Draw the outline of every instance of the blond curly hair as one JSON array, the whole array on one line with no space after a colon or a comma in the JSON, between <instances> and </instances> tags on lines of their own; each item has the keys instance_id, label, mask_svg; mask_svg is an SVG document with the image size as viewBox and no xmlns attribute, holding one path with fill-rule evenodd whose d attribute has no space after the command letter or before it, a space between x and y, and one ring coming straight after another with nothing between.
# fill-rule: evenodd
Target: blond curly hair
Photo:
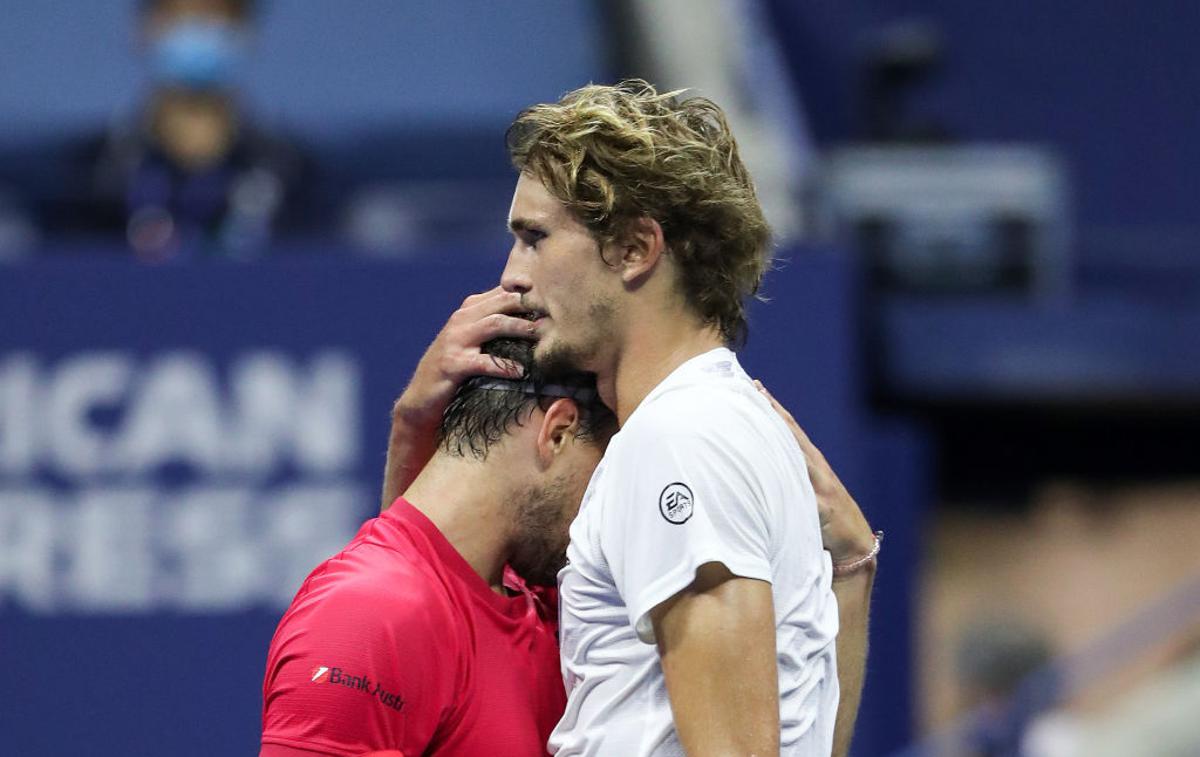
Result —
<instances>
[{"instance_id":1,"label":"blond curly hair","mask_svg":"<svg viewBox=\"0 0 1200 757\"><path fill-rule=\"evenodd\" d=\"M746 335L745 299L756 294L771 260L771 233L722 109L704 97L679 98L683 91L660 93L644 80L626 80L612 86L589 85L571 92L556 103L536 105L521 112L507 131L506 141L514 167L537 177L602 244L621 239L635 219L649 216L661 225L668 250L677 262L683 296L707 324L716 326L727 343L740 343Z\"/></svg>"}]
</instances>

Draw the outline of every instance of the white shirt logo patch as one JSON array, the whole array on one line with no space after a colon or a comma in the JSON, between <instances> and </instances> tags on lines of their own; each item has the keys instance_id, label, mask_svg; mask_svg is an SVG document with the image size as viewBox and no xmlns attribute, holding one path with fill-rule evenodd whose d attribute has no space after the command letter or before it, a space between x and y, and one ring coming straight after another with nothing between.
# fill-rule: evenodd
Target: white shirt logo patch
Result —
<instances>
[{"instance_id":1,"label":"white shirt logo patch","mask_svg":"<svg viewBox=\"0 0 1200 757\"><path fill-rule=\"evenodd\" d=\"M683 524L692 516L694 507L694 500L692 492L688 486L680 482L675 482L666 486L660 495L659 508L662 515L669 522L675 524Z\"/></svg>"}]
</instances>

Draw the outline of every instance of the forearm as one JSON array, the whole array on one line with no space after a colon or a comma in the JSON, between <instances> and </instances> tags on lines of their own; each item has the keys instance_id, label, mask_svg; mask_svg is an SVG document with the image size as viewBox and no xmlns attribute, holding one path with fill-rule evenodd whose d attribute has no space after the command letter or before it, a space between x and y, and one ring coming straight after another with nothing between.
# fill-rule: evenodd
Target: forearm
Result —
<instances>
[{"instance_id":1,"label":"forearm","mask_svg":"<svg viewBox=\"0 0 1200 757\"><path fill-rule=\"evenodd\" d=\"M875 574L875 562L870 562L855 573L834 578L832 587L838 606L840 628L836 643L838 678L840 692L839 703L835 724L833 757L845 757L848 753L861 698L865 674L868 643L869 602Z\"/></svg>"},{"instance_id":2,"label":"forearm","mask_svg":"<svg viewBox=\"0 0 1200 757\"><path fill-rule=\"evenodd\" d=\"M388 509L395 500L401 496L432 457L436 447L437 420L406 410L401 399L393 406L381 501L381 511Z\"/></svg>"}]
</instances>

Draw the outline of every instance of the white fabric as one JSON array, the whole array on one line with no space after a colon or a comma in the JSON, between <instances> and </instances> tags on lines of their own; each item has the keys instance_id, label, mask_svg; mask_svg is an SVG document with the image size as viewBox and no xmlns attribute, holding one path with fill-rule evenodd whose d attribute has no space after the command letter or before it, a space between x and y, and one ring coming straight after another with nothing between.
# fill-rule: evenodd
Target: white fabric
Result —
<instances>
[{"instance_id":1,"label":"white fabric","mask_svg":"<svg viewBox=\"0 0 1200 757\"><path fill-rule=\"evenodd\" d=\"M752 384L728 349L716 349L685 362L649 394L614 438L591 480L572 530L567 565L559 575L563 676L568 695L567 711L550 738L550 750L558 755L683 755L674 730L670 705L647 613L689 585L699 565L719 561L737 575L771 582L775 609L783 755L829 757L838 696L835 662L837 607L831 588L832 566L822 547L816 503L802 454L790 431Z\"/></svg>"}]
</instances>

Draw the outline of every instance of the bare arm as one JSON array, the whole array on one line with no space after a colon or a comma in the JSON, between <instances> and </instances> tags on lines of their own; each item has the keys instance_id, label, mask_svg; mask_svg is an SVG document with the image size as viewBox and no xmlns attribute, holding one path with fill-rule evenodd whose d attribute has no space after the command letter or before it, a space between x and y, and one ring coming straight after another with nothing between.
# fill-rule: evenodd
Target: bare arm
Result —
<instances>
[{"instance_id":1,"label":"bare arm","mask_svg":"<svg viewBox=\"0 0 1200 757\"><path fill-rule=\"evenodd\" d=\"M468 377L484 375L505 378L518 378L523 370L514 363L481 353L481 346L490 339L503 336L532 338L533 324L510 314L520 310L520 295L498 288L468 297L449 319L421 359L406 389L394 404L380 508L385 510L405 491L435 452L437 429L443 413L459 384Z\"/></svg>"},{"instance_id":2,"label":"bare arm","mask_svg":"<svg viewBox=\"0 0 1200 757\"><path fill-rule=\"evenodd\" d=\"M835 576L832 587L838 606L840 628L836 643L840 697L835 724L833 757L845 757L848 752L861 699L867 654L869 603L875 572L875 562L871 561L849 575ZM792 416L759 382L759 388L790 427L804 454L810 479L817 498L824 546L831 554L834 564L845 564L869 553L874 545L874 536L861 510L820 451L811 441Z\"/></svg>"},{"instance_id":3,"label":"bare arm","mask_svg":"<svg viewBox=\"0 0 1200 757\"><path fill-rule=\"evenodd\" d=\"M432 456L436 446L435 442L437 423L424 422L422 418L408 415L402 406L403 395L393 406L381 501L381 511L388 509L409 486Z\"/></svg>"},{"instance_id":4,"label":"bare arm","mask_svg":"<svg viewBox=\"0 0 1200 757\"><path fill-rule=\"evenodd\" d=\"M869 600L875 573L875 563L870 563L862 569L848 576L834 578L833 591L838 601L840 628L836 643L840 692L838 712L835 722L833 757L845 757L848 753L861 700L868 647Z\"/></svg>"},{"instance_id":5,"label":"bare arm","mask_svg":"<svg viewBox=\"0 0 1200 757\"><path fill-rule=\"evenodd\" d=\"M721 563L709 563L698 568L696 579L689 587L650 612L677 733L686 753L691 756L744 755L779 755L780 730L773 602L770 583L735 576Z\"/></svg>"}]
</instances>

